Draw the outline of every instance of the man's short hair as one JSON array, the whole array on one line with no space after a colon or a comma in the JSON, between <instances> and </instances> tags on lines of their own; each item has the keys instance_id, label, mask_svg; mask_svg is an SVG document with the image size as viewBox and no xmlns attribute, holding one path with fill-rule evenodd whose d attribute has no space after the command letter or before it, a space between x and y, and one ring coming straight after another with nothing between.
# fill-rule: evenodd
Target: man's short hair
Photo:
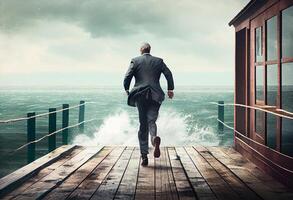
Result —
<instances>
[{"instance_id":1,"label":"man's short hair","mask_svg":"<svg viewBox=\"0 0 293 200\"><path fill-rule=\"evenodd\" d=\"M150 53L151 47L149 43L143 43L140 49L142 53Z\"/></svg>"}]
</instances>

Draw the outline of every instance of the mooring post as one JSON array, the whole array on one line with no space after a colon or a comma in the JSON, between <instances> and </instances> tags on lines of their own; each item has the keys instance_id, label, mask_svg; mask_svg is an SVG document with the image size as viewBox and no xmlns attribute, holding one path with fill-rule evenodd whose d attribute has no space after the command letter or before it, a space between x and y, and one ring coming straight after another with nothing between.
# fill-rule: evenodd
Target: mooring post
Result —
<instances>
[{"instance_id":1,"label":"mooring post","mask_svg":"<svg viewBox=\"0 0 293 200\"><path fill-rule=\"evenodd\" d=\"M55 132L56 130L56 108L49 108L49 134ZM48 137L48 151L50 152L56 149L56 134L54 134ZM52 112L54 113L51 113Z\"/></svg>"},{"instance_id":2,"label":"mooring post","mask_svg":"<svg viewBox=\"0 0 293 200\"><path fill-rule=\"evenodd\" d=\"M31 142L35 140L36 136L36 123L35 112L30 112L32 113L27 113L27 118L28 116L27 123L27 142ZM35 159L35 147L36 147L35 143L34 143L27 145L27 163L30 163L34 161Z\"/></svg>"},{"instance_id":3,"label":"mooring post","mask_svg":"<svg viewBox=\"0 0 293 200\"><path fill-rule=\"evenodd\" d=\"M62 141L63 145L67 145L68 143L68 137L69 129L67 128L69 125L69 104L63 104L62 109L66 109L62 111L62 128L66 128L66 129L62 131Z\"/></svg>"},{"instance_id":4,"label":"mooring post","mask_svg":"<svg viewBox=\"0 0 293 200\"><path fill-rule=\"evenodd\" d=\"M84 132L84 123L82 123L81 122L85 121L84 120L85 110L85 101L80 101L79 114L79 124L80 122L81 123L80 125L79 126L79 130L81 133Z\"/></svg>"},{"instance_id":5,"label":"mooring post","mask_svg":"<svg viewBox=\"0 0 293 200\"><path fill-rule=\"evenodd\" d=\"M218 120L221 120L219 121L218 122L218 129L220 133L223 133L224 129L224 127L223 123L219 122L221 121L224 122L224 101L218 101Z\"/></svg>"}]
</instances>

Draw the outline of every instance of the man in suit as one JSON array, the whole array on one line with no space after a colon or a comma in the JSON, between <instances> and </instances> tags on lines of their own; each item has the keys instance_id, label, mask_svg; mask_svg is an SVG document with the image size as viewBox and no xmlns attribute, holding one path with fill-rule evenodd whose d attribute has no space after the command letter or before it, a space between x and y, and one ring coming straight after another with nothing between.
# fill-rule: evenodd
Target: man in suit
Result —
<instances>
[{"instance_id":1,"label":"man in suit","mask_svg":"<svg viewBox=\"0 0 293 200\"><path fill-rule=\"evenodd\" d=\"M172 99L174 95L173 91L174 87L174 83L171 71L169 69L165 64L161 58L155 57L150 54L151 47L148 43L144 43L140 48L141 56L132 59L128 70L126 73L124 80L124 88L128 96L127 102L129 106L137 107L139 115L139 119L140 125L138 133L138 136L142 161L141 165L145 166L148 165L148 145L149 137L148 135L150 132L152 145L155 147L154 153L154 157L160 157L160 151L159 147L161 140L157 135L157 130L156 121L158 117L159 109L165 97L165 95L160 85L160 77L162 72L167 80L168 88L168 96ZM133 77L135 77L135 85L129 93L130 84Z\"/></svg>"}]
</instances>

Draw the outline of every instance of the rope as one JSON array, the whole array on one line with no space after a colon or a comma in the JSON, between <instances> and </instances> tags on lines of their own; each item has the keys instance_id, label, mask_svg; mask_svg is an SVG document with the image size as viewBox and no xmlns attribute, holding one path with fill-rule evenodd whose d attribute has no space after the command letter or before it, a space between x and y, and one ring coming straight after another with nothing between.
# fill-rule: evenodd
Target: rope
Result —
<instances>
[{"instance_id":1,"label":"rope","mask_svg":"<svg viewBox=\"0 0 293 200\"><path fill-rule=\"evenodd\" d=\"M240 132L236 130L232 127L226 124L222 121L219 119L216 120L225 126L225 127L232 130L243 137L251 142L256 143L259 145L264 146L262 147L268 148L273 151L277 153L281 153L283 155L288 156L284 154L275 150L276 149L273 149L267 146L252 139L248 137ZM285 168L277 164L279 166L285 169Z\"/></svg>"},{"instance_id":2,"label":"rope","mask_svg":"<svg viewBox=\"0 0 293 200\"><path fill-rule=\"evenodd\" d=\"M42 117L47 116L54 113L58 113L64 111L64 110L68 110L82 106L86 104L94 104L99 102L86 102L81 104L80 104L66 108L50 112L43 113L29 117L23 117L12 119L4 120L0 120L0 124L3 123L10 123L26 120L34 118Z\"/></svg>"},{"instance_id":3,"label":"rope","mask_svg":"<svg viewBox=\"0 0 293 200\"><path fill-rule=\"evenodd\" d=\"M32 141L29 142L19 147L12 152L14 152L18 151L31 144L36 143L42 140L43 140L43 139L58 133L63 131L64 130L71 128L73 128L80 125L84 123L87 123L92 121L99 120L95 118L93 119L87 120L76 124L74 125L73 125L63 128L51 133L44 136L36 140Z\"/></svg>"},{"instance_id":4,"label":"rope","mask_svg":"<svg viewBox=\"0 0 293 200\"><path fill-rule=\"evenodd\" d=\"M225 127L231 130L232 130L243 137L251 141L252 142L254 142L264 147L269 148L269 147L262 144L254 140L253 140L240 132L236 130L232 127L228 125L219 119L216 120L225 126Z\"/></svg>"},{"instance_id":5,"label":"rope","mask_svg":"<svg viewBox=\"0 0 293 200\"><path fill-rule=\"evenodd\" d=\"M293 113L286 111L284 111L280 109L277 110L280 111L281 111L287 114L292 115L292 116L289 116L273 112L259 107L250 106L242 104L236 104L232 103L224 104L220 104L216 102L210 102L208 103L213 104L221 106L235 106L248 108L258 110L265 112L281 117L285 118L290 119L292 120L293 118Z\"/></svg>"}]
</instances>

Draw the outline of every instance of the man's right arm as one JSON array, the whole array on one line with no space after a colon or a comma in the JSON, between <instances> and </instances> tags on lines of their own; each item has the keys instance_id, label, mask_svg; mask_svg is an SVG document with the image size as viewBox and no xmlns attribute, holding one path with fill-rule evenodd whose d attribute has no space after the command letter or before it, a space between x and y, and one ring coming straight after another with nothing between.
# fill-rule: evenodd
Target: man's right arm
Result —
<instances>
[{"instance_id":1,"label":"man's right arm","mask_svg":"<svg viewBox=\"0 0 293 200\"><path fill-rule=\"evenodd\" d=\"M172 99L174 95L173 91L174 89L174 82L173 78L172 73L170 70L163 61L162 59L162 72L164 75L167 81L168 93L169 98L171 98Z\"/></svg>"},{"instance_id":2,"label":"man's right arm","mask_svg":"<svg viewBox=\"0 0 293 200\"><path fill-rule=\"evenodd\" d=\"M167 81L168 86L168 90L174 90L174 82L173 78L172 73L170 70L163 61L162 59L162 72L164 75Z\"/></svg>"},{"instance_id":3,"label":"man's right arm","mask_svg":"<svg viewBox=\"0 0 293 200\"><path fill-rule=\"evenodd\" d=\"M134 62L132 59L129 67L125 75L124 80L124 88L127 94L129 94L129 89L132 78L134 75L134 71L135 67Z\"/></svg>"}]
</instances>

